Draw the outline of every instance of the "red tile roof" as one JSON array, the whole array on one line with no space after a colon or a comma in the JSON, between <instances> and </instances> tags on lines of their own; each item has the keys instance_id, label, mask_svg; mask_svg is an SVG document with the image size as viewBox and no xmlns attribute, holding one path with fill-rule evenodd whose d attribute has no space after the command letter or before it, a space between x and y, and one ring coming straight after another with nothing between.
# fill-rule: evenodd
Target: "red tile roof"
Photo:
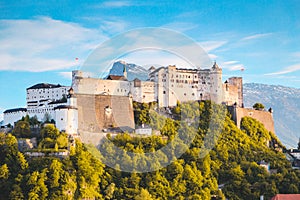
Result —
<instances>
[{"instance_id":1,"label":"red tile roof","mask_svg":"<svg viewBox=\"0 0 300 200\"><path fill-rule=\"evenodd\" d=\"M300 200L300 194L278 194L274 196L271 200Z\"/></svg>"}]
</instances>

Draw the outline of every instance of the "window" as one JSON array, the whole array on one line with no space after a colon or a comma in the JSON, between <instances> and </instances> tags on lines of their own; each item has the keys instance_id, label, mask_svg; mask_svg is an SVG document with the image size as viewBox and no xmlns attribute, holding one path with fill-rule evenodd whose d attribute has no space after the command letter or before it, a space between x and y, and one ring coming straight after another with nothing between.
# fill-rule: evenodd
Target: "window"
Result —
<instances>
[{"instance_id":1,"label":"window","mask_svg":"<svg viewBox=\"0 0 300 200\"><path fill-rule=\"evenodd\" d=\"M166 94L166 91L163 91L163 94Z\"/></svg>"}]
</instances>

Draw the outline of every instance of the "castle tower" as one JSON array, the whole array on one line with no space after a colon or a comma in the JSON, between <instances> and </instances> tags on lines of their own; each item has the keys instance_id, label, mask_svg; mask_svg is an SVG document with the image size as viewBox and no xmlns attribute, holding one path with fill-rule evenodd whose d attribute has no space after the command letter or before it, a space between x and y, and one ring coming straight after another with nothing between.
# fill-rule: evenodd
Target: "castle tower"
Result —
<instances>
[{"instance_id":1,"label":"castle tower","mask_svg":"<svg viewBox=\"0 0 300 200\"><path fill-rule=\"evenodd\" d=\"M76 70L72 71L72 83L71 87L72 87L74 91L78 92L78 84L79 80L83 78L83 72L79 70Z\"/></svg>"},{"instance_id":2,"label":"castle tower","mask_svg":"<svg viewBox=\"0 0 300 200\"><path fill-rule=\"evenodd\" d=\"M211 100L217 103L221 103L222 101L223 92L221 91L223 90L222 85L222 69L217 65L216 61L215 61L211 69L210 74L211 84L210 86Z\"/></svg>"},{"instance_id":3,"label":"castle tower","mask_svg":"<svg viewBox=\"0 0 300 200\"><path fill-rule=\"evenodd\" d=\"M64 131L68 134L77 134L78 128L78 118L77 99L74 95L74 92L72 88L71 87L68 91L69 93L67 97L67 105L61 105L54 108L55 112L55 116L56 126L59 130Z\"/></svg>"},{"instance_id":4,"label":"castle tower","mask_svg":"<svg viewBox=\"0 0 300 200\"><path fill-rule=\"evenodd\" d=\"M228 79L230 85L233 85L237 87L238 89L238 101L237 103L239 107L243 107L243 84L242 77L232 77Z\"/></svg>"}]
</instances>

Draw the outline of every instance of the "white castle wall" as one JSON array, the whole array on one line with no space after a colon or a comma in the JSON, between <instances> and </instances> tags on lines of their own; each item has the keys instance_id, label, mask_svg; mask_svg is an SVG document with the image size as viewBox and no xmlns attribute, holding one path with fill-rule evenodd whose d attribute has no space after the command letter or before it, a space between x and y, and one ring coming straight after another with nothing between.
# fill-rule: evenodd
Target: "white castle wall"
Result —
<instances>
[{"instance_id":1,"label":"white castle wall","mask_svg":"<svg viewBox=\"0 0 300 200\"><path fill-rule=\"evenodd\" d=\"M48 88L28 89L27 90L27 95L26 99L27 103L27 107L30 108L38 107L43 105L47 105L48 103L53 101L62 99L62 97L67 95L67 91L68 91L70 87L66 86L60 86L62 87Z\"/></svg>"},{"instance_id":2,"label":"white castle wall","mask_svg":"<svg viewBox=\"0 0 300 200\"><path fill-rule=\"evenodd\" d=\"M64 131L69 134L77 134L78 124L78 113L77 109L72 107L66 106L67 107L59 108L55 109L55 118L56 126L60 131Z\"/></svg>"},{"instance_id":3,"label":"white castle wall","mask_svg":"<svg viewBox=\"0 0 300 200\"><path fill-rule=\"evenodd\" d=\"M4 121L3 125L5 125L12 124L10 125L14 126L14 123L26 116L27 112L25 111L15 111L17 112L12 112L4 113Z\"/></svg>"},{"instance_id":4,"label":"white castle wall","mask_svg":"<svg viewBox=\"0 0 300 200\"><path fill-rule=\"evenodd\" d=\"M130 91L130 82L126 81L114 80L107 80L92 78L82 78L80 79L75 79L73 85L74 92L80 94L105 94L105 93L109 95L128 96Z\"/></svg>"},{"instance_id":5,"label":"white castle wall","mask_svg":"<svg viewBox=\"0 0 300 200\"><path fill-rule=\"evenodd\" d=\"M242 103L242 88L240 85L243 83L236 79L230 81L230 91L224 91L224 85L222 82L222 69L218 67L216 62L211 69L177 69L176 66L161 67L157 69L151 68L149 71L149 77L150 81L143 81L137 80L131 81L107 80L83 77L83 72L77 71L73 71L73 81L72 86L74 89L75 93L84 94L103 94L125 96L132 95L133 100L139 102L147 102L157 101L160 107L176 106L178 100L182 102L196 100L211 100L217 103L225 102L231 105L237 101Z\"/></svg>"},{"instance_id":6,"label":"white castle wall","mask_svg":"<svg viewBox=\"0 0 300 200\"><path fill-rule=\"evenodd\" d=\"M130 83L130 89L133 100L134 101L147 103L156 101L157 97L155 95L155 88L156 84L155 83L150 81L146 81L135 80L131 82Z\"/></svg>"}]
</instances>

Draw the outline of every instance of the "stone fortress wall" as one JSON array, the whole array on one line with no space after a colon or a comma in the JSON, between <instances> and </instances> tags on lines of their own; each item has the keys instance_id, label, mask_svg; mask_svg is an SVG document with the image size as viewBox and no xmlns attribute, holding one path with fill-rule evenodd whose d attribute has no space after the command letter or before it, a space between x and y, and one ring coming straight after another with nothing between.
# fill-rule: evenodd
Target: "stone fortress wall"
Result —
<instances>
[{"instance_id":1,"label":"stone fortress wall","mask_svg":"<svg viewBox=\"0 0 300 200\"><path fill-rule=\"evenodd\" d=\"M132 101L131 97L124 96L100 95L80 94L76 94L77 101L78 117L78 132L91 132L93 133L97 132L101 132L105 129L113 127L128 128L134 129L134 121Z\"/></svg>"},{"instance_id":2,"label":"stone fortress wall","mask_svg":"<svg viewBox=\"0 0 300 200\"><path fill-rule=\"evenodd\" d=\"M229 106L228 109L232 116L232 118L235 122L239 129L240 127L241 119L244 117L250 117L255 119L259 121L264 125L267 130L272 132L275 133L274 122L272 112L267 111L263 110L257 110L250 108L243 108L235 106Z\"/></svg>"}]
</instances>

